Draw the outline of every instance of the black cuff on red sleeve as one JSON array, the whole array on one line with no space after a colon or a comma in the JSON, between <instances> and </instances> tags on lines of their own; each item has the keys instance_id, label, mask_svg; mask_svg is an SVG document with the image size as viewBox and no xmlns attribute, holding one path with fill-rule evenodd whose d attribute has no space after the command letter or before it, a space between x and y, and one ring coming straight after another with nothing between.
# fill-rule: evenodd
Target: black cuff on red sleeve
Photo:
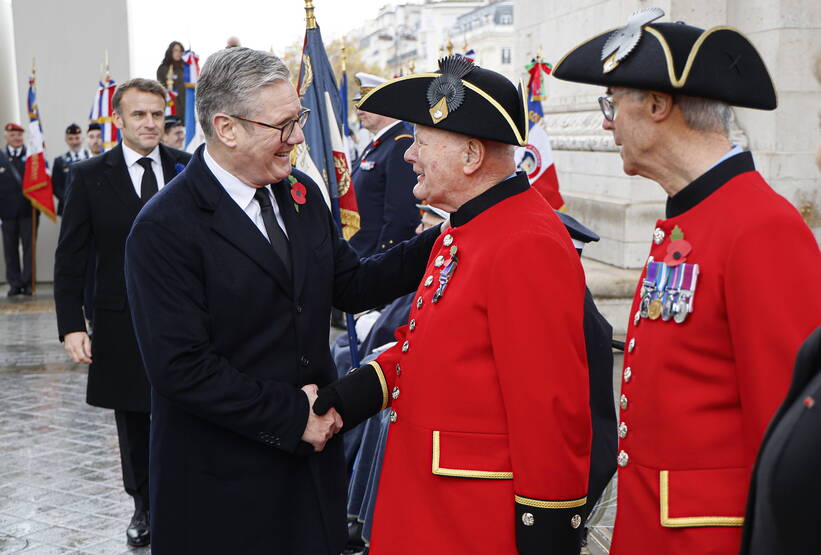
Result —
<instances>
[{"instance_id":1,"label":"black cuff on red sleeve","mask_svg":"<svg viewBox=\"0 0 821 555\"><path fill-rule=\"evenodd\" d=\"M350 430L362 422L385 408L388 403L387 385L381 368L378 362L374 361L352 371L342 378L327 387L335 392L337 398L334 406L344 421L343 432ZM321 390L319 396L324 395Z\"/></svg>"},{"instance_id":2,"label":"black cuff on red sleeve","mask_svg":"<svg viewBox=\"0 0 821 555\"><path fill-rule=\"evenodd\" d=\"M587 498L557 501L540 500L516 495L515 499L516 521L516 540L519 553L523 555L550 553L552 555L578 555L581 548L583 530L581 512Z\"/></svg>"}]
</instances>

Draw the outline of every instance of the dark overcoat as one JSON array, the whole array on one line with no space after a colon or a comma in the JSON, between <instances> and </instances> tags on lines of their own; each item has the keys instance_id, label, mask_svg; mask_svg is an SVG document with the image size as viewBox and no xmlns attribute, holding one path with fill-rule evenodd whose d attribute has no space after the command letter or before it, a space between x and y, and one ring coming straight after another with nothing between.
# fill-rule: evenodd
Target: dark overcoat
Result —
<instances>
[{"instance_id":1,"label":"dark overcoat","mask_svg":"<svg viewBox=\"0 0 821 555\"><path fill-rule=\"evenodd\" d=\"M765 553L776 555L821 554L821 529L817 502L821 495L821 441L821 384L818 379L821 374L821 327L818 327L805 341L797 355L792 382L787 396L768 427L757 460L749 493L743 532L742 555Z\"/></svg>"},{"instance_id":2,"label":"dark overcoat","mask_svg":"<svg viewBox=\"0 0 821 555\"><path fill-rule=\"evenodd\" d=\"M72 165L71 183L65 205L55 257L54 292L60 341L68 333L86 330L83 303L87 264L94 243L97 256L94 298L95 323L92 344L92 362L89 368L87 400L90 405L127 411L148 412L150 405L148 384L136 345L126 293L123 269L125 242L133 222L142 206L126 167L122 147L119 145L104 154ZM164 179L169 182L177 172L176 165L188 163L190 154L160 145Z\"/></svg>"},{"instance_id":3,"label":"dark overcoat","mask_svg":"<svg viewBox=\"0 0 821 555\"><path fill-rule=\"evenodd\" d=\"M332 439L322 453L310 454L301 438L308 418L308 401L299 388L307 384L325 385L337 378L328 343L331 305L351 313L385 303L416 288L438 230L433 229L380 255L362 261L341 237L316 185L304 174L295 170L292 175L307 187L306 203L296 208L286 180L272 185L289 238L293 278L254 223L229 196L204 163L202 146L184 172L148 203L135 222L126 247L126 277L137 336L153 392L150 467L152 551L155 555L189 553L298 554L340 554L346 542L345 475L341 436Z\"/></svg>"}]
</instances>

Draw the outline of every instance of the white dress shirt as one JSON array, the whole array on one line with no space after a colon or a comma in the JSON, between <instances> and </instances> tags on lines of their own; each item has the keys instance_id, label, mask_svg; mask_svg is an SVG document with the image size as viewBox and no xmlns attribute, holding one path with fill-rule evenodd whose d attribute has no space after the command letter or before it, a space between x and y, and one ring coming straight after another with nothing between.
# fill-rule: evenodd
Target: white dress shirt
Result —
<instances>
[{"instance_id":1,"label":"white dress shirt","mask_svg":"<svg viewBox=\"0 0 821 555\"><path fill-rule=\"evenodd\" d=\"M259 203L255 200L254 195L257 189L244 183L219 165L205 147L203 157L206 165L231 198L250 219L259 230L263 237L270 242L261 213ZM270 185L266 185L264 189L271 200L276 221L287 237L288 235L276 200L273 195Z\"/></svg>"},{"instance_id":2,"label":"white dress shirt","mask_svg":"<svg viewBox=\"0 0 821 555\"><path fill-rule=\"evenodd\" d=\"M138 198L141 198L141 182L144 171L143 167L137 162L145 156L129 148L123 141L122 145L125 162L135 191ZM159 144L146 156L152 160L151 166L155 174L158 188L158 190L162 189L165 184L160 155Z\"/></svg>"}]
</instances>

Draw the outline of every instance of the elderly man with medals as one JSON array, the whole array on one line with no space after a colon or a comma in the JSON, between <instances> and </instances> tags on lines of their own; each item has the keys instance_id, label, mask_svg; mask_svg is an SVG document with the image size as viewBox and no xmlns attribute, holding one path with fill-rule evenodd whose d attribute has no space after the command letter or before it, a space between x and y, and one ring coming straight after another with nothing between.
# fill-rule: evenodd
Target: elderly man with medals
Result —
<instances>
[{"instance_id":1,"label":"elderly man with medals","mask_svg":"<svg viewBox=\"0 0 821 555\"><path fill-rule=\"evenodd\" d=\"M319 392L315 412L334 405L348 427L390 406L390 425L375 509L371 554L419 553L420 547L450 554L521 553L577 554L580 547L591 443L591 423L583 318L585 288L583 271L567 230L542 196L529 185L526 174L515 171L513 145L527 145L527 111L521 90L500 74L479 67L461 56L441 59L438 72L409 75L390 81L364 95L358 108L414 123L415 139L405 156L418 175L414 196L450 213L452 228L436 241L412 304L407 324L397 330L397 345Z\"/></svg>"},{"instance_id":2,"label":"elderly man with medals","mask_svg":"<svg viewBox=\"0 0 821 555\"><path fill-rule=\"evenodd\" d=\"M665 14L656 7L635 12L625 27L600 34L572 50L553 69L556 78L606 87L606 96L600 98L605 130L611 130L621 153L625 173L655 180L668 196L665 213L651 233L648 258L634 298L628 327L620 398L618 504L611 554L737 554L751 469L764 429L787 391L789 370L803 339L821 322L821 290L809 284L821 283L821 258L816 240L794 207L767 184L754 167L753 156L728 142L731 106L771 110L776 108L776 96L768 71L753 45L740 32L724 26L705 30L680 23L654 22Z\"/></svg>"}]
</instances>

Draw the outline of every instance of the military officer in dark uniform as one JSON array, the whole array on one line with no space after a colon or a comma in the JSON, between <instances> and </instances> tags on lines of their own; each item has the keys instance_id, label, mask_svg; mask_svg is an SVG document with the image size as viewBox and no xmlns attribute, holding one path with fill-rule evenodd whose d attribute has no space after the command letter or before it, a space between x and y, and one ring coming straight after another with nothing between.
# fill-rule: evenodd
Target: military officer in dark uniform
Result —
<instances>
[{"instance_id":1,"label":"military officer in dark uniform","mask_svg":"<svg viewBox=\"0 0 821 555\"><path fill-rule=\"evenodd\" d=\"M8 296L31 295L32 262L31 257L32 231L32 206L22 193L22 182L25 171L25 161L27 152L23 138L24 128L14 123L8 123L4 128L7 145L0 160L0 220L2 224L3 245L6 270L6 279L9 286ZM22 245L22 271L21 273L20 250Z\"/></svg>"},{"instance_id":2,"label":"military officer in dark uniform","mask_svg":"<svg viewBox=\"0 0 821 555\"><path fill-rule=\"evenodd\" d=\"M362 258L385 250L398 243L414 236L414 232L421 219L412 190L417 181L411 165L404 160L403 155L413 141L408 128L402 121L358 109L357 114L363 127L373 134L373 138L353 166L352 180L355 188L362 228L351 238L350 243ZM365 73L356 73L356 79L361 86L356 101L369 91L384 82L382 78Z\"/></svg>"},{"instance_id":3,"label":"military officer in dark uniform","mask_svg":"<svg viewBox=\"0 0 821 555\"><path fill-rule=\"evenodd\" d=\"M65 140L70 150L55 158L52 169L52 182L54 194L58 199L57 214L62 215L64 199L68 182L70 167L72 163L91 158L90 151L82 147L82 129L75 122L66 127Z\"/></svg>"}]
</instances>

